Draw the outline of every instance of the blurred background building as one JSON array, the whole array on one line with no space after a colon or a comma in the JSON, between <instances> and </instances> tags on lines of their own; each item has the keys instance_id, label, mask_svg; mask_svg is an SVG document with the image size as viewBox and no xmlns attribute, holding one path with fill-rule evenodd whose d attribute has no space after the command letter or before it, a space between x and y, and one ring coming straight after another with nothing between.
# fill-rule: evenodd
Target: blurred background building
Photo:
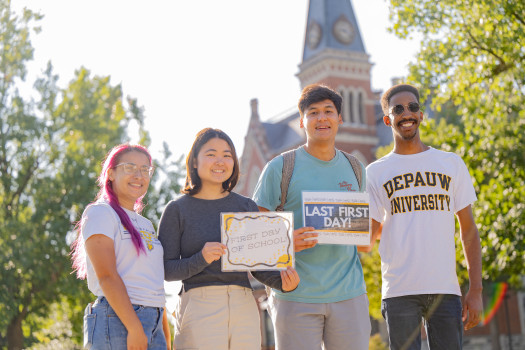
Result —
<instances>
[{"instance_id":1,"label":"blurred background building","mask_svg":"<svg viewBox=\"0 0 525 350\"><path fill-rule=\"evenodd\" d=\"M343 96L342 121L336 139L336 148L351 153L367 165L376 159L375 152L378 147L390 144L393 140L391 130L383 124L383 115L380 104L381 91L372 91L371 84L372 64L361 35L359 26L350 0L310 0L306 25L302 61L296 74L301 86L297 93L297 100L303 87L313 83L321 83L336 89ZM241 177L235 191L250 198L262 170L267 162L281 153L304 144L306 140L304 132L299 125L299 110L295 108L262 121L258 109L258 100L255 98L250 101L251 111L249 126L245 137L244 148L240 157ZM466 332L464 340L464 349L488 350L525 349L525 293L509 290L499 294L493 289L484 291L487 323ZM256 297L261 311L261 321L264 349L273 349L274 343L273 331L271 321L266 311L266 293L263 286L252 279ZM373 333L379 333L386 343L386 328L383 321L372 319ZM428 107L427 116L433 114ZM426 339L424 328L421 336ZM392 81L393 85L400 81Z\"/></svg>"}]
</instances>

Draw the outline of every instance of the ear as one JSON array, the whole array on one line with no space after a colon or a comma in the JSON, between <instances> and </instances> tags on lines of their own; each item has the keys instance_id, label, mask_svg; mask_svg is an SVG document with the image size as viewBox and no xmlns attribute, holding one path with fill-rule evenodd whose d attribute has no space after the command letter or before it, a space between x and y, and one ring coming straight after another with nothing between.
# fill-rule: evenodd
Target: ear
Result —
<instances>
[{"instance_id":1,"label":"ear","mask_svg":"<svg viewBox=\"0 0 525 350\"><path fill-rule=\"evenodd\" d=\"M300 118L300 128L304 128L304 123L303 122L304 116L301 115Z\"/></svg>"},{"instance_id":2,"label":"ear","mask_svg":"<svg viewBox=\"0 0 525 350\"><path fill-rule=\"evenodd\" d=\"M391 125L391 121L389 116L387 115L386 114L383 118L383 121L385 125L390 127Z\"/></svg>"},{"instance_id":3,"label":"ear","mask_svg":"<svg viewBox=\"0 0 525 350\"><path fill-rule=\"evenodd\" d=\"M116 171L112 168L111 168L109 169L108 170L108 178L110 181L114 181L115 177L114 171Z\"/></svg>"},{"instance_id":4,"label":"ear","mask_svg":"<svg viewBox=\"0 0 525 350\"><path fill-rule=\"evenodd\" d=\"M340 113L338 116L338 124L342 125L343 123L342 116Z\"/></svg>"}]
</instances>

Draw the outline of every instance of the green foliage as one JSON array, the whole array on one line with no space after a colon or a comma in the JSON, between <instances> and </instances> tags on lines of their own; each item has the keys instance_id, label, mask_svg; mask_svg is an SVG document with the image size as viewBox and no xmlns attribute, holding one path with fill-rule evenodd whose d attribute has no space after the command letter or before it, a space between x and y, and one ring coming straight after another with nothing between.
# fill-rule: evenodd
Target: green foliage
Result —
<instances>
[{"instance_id":1,"label":"green foliage","mask_svg":"<svg viewBox=\"0 0 525 350\"><path fill-rule=\"evenodd\" d=\"M85 282L76 280L71 274L68 243L66 238L73 228L71 223L79 216L84 206L93 199L96 191L95 180L100 168L100 162L111 146L127 141L125 130L127 118L121 102L122 94L120 86L112 87L107 77L90 77L87 69L79 69L74 80L63 91L55 85L56 79L49 64L45 75L36 84L41 99L34 104L17 99L21 107L5 107L1 116L2 122L0 145L0 166L3 170L0 205L0 219L5 225L0 237L5 249L1 261L0 275L3 282L0 304L5 317L0 319L1 329L9 328L14 320L20 317L32 328L39 319L47 314L49 306L61 296L69 296L72 302L84 304L89 295L85 289ZM32 335L23 334L31 341Z\"/></svg>"},{"instance_id":2,"label":"green foliage","mask_svg":"<svg viewBox=\"0 0 525 350\"><path fill-rule=\"evenodd\" d=\"M380 334L378 333L372 336L371 336L369 344L369 350L388 350L389 348L387 344L382 340Z\"/></svg>"},{"instance_id":3,"label":"green foliage","mask_svg":"<svg viewBox=\"0 0 525 350\"><path fill-rule=\"evenodd\" d=\"M376 319L382 319L381 310L381 262L378 250L378 243L377 241L370 253L360 253L360 258L363 269L364 278L367 289L367 294L369 301L369 311L371 316Z\"/></svg>"},{"instance_id":4,"label":"green foliage","mask_svg":"<svg viewBox=\"0 0 525 350\"><path fill-rule=\"evenodd\" d=\"M39 28L32 24L42 17L26 9L20 17L11 11L9 0L0 0L0 228L0 242L3 252L0 256L0 348L26 348L34 342L50 344L53 315L72 323L72 332L62 334L70 341L80 344L82 324L82 312L87 302L93 298L84 281L79 281L72 275L69 244L75 236L74 222L79 219L84 207L93 200L97 191L96 179L101 169L101 161L112 146L129 141L126 128L130 122L137 122L142 143L147 144L150 138L143 128L143 114L135 99L128 98L125 104L121 87L111 85L109 77L92 77L87 69L80 68L66 88L57 87L58 76L54 75L51 63L34 84L36 97L29 99L20 95L16 86L25 78L27 62L32 58L33 52L29 34L32 30L38 32ZM153 188L153 206L148 215L161 211L157 206L161 198L164 202L177 188L179 165L166 157L160 167L166 179L157 190Z\"/></svg>"},{"instance_id":5,"label":"green foliage","mask_svg":"<svg viewBox=\"0 0 525 350\"><path fill-rule=\"evenodd\" d=\"M162 157L160 161L155 163L156 170L152 182L155 185L151 185L147 197L147 204L144 210L143 215L152 221L155 227L158 223L165 207L170 200L174 199L180 193L182 180L185 179L185 166L183 154L178 159L174 159L172 153L164 141L163 148Z\"/></svg>"},{"instance_id":6,"label":"green foliage","mask_svg":"<svg viewBox=\"0 0 525 350\"><path fill-rule=\"evenodd\" d=\"M416 31L422 35L422 45L416 61L411 67L407 81L419 86L423 97L432 100L432 109L437 112L435 120L430 120L420 130L424 142L442 150L454 152L462 157L470 171L478 197L473 209L482 241L483 263L483 276L485 280L508 281L515 287L521 286L521 277L525 272L525 216L523 200L525 195L525 111L522 107L525 103L525 2L516 0L500 1L478 0L457 1L453 0L434 1L426 0L391 0L392 31L403 38ZM459 262L463 269L467 266L462 258ZM463 254L458 246L458 257Z\"/></svg>"},{"instance_id":7,"label":"green foliage","mask_svg":"<svg viewBox=\"0 0 525 350\"><path fill-rule=\"evenodd\" d=\"M36 340L35 345L29 348L31 350L72 350L81 349L80 345L73 340L74 328L70 318L70 305L67 300L61 300L51 305L48 310L48 314L44 317L40 317L36 318L36 322L37 327L30 329L27 324L24 328L28 328L27 333L31 334Z\"/></svg>"},{"instance_id":8,"label":"green foliage","mask_svg":"<svg viewBox=\"0 0 525 350\"><path fill-rule=\"evenodd\" d=\"M376 151L376 158L378 159L386 155L392 151L394 146L393 141L390 145L386 145L378 148Z\"/></svg>"}]
</instances>

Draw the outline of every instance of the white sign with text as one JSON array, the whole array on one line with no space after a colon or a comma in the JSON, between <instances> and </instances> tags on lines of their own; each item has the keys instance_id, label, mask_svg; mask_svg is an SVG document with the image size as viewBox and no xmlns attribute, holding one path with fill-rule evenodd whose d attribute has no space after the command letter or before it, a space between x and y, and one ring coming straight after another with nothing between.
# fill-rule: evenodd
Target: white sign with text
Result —
<instances>
[{"instance_id":1,"label":"white sign with text","mask_svg":"<svg viewBox=\"0 0 525 350\"><path fill-rule=\"evenodd\" d=\"M239 213L221 213L221 242L227 246L226 254L222 258L222 271L269 270L283 270L290 266L294 267L293 226L293 213L289 212L243 212Z\"/></svg>"},{"instance_id":2,"label":"white sign with text","mask_svg":"<svg viewBox=\"0 0 525 350\"><path fill-rule=\"evenodd\" d=\"M369 194L361 192L330 192L302 191L303 224L306 226L314 227L319 236L316 238L319 244L370 245L370 237Z\"/></svg>"}]
</instances>

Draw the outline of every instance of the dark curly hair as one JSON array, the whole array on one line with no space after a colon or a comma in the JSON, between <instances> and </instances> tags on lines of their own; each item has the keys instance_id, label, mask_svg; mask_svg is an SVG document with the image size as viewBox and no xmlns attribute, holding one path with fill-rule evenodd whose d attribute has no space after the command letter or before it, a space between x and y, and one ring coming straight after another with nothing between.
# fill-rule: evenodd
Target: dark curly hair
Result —
<instances>
[{"instance_id":1,"label":"dark curly hair","mask_svg":"<svg viewBox=\"0 0 525 350\"><path fill-rule=\"evenodd\" d=\"M382 95L381 100L381 105L384 115L389 115L389 104L392 97L397 94L401 92L409 92L415 95L416 99L417 99L418 103L420 98L418 89L412 85L406 84L398 84L390 88Z\"/></svg>"},{"instance_id":2,"label":"dark curly hair","mask_svg":"<svg viewBox=\"0 0 525 350\"><path fill-rule=\"evenodd\" d=\"M304 112L308 107L314 103L320 102L326 100L331 100L336 108L338 116L341 113L342 99L341 95L329 87L325 85L319 84L312 84L305 87L302 91L298 104L298 106L301 117L304 116Z\"/></svg>"}]
</instances>

